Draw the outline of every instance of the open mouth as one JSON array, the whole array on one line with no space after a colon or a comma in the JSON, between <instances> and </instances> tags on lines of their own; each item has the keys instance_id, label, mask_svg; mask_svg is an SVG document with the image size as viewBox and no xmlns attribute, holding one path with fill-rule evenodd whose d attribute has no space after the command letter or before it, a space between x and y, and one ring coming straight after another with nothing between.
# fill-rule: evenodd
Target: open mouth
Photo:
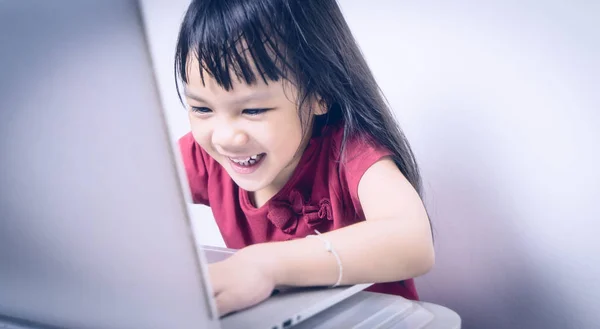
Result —
<instances>
[{"instance_id":1,"label":"open mouth","mask_svg":"<svg viewBox=\"0 0 600 329\"><path fill-rule=\"evenodd\" d=\"M266 153L263 153L255 155L249 157L245 159L235 159L229 158L231 161L239 165L244 166L251 166L255 164L260 161L265 154Z\"/></svg>"},{"instance_id":2,"label":"open mouth","mask_svg":"<svg viewBox=\"0 0 600 329\"><path fill-rule=\"evenodd\" d=\"M233 168L236 172L245 174L250 173L255 171L262 162L267 153L261 153L259 154L253 155L243 159L238 158L236 159L228 158Z\"/></svg>"}]
</instances>

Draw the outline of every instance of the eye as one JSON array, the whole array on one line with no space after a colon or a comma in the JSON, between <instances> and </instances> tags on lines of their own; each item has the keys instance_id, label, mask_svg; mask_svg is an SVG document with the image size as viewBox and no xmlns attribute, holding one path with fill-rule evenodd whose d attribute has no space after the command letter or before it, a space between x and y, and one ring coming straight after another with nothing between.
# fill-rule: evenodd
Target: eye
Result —
<instances>
[{"instance_id":1,"label":"eye","mask_svg":"<svg viewBox=\"0 0 600 329\"><path fill-rule=\"evenodd\" d=\"M243 110L243 113L252 116L256 116L261 114L269 110L270 109L247 109Z\"/></svg>"},{"instance_id":2,"label":"eye","mask_svg":"<svg viewBox=\"0 0 600 329\"><path fill-rule=\"evenodd\" d=\"M204 114L211 113L212 111L212 110L206 107L191 107L192 112L198 113L200 114Z\"/></svg>"}]
</instances>

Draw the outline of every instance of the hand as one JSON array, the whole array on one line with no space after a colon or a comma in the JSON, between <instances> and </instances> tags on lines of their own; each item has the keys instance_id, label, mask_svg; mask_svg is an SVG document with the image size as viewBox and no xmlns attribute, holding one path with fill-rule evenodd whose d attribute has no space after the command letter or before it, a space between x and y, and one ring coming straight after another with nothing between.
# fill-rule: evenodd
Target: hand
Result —
<instances>
[{"instance_id":1,"label":"hand","mask_svg":"<svg viewBox=\"0 0 600 329\"><path fill-rule=\"evenodd\" d=\"M270 267L261 254L249 252L247 248L239 251L227 259L223 261L209 265L209 273L215 300L220 316L258 304L268 298L271 294L275 287L275 282Z\"/></svg>"}]
</instances>

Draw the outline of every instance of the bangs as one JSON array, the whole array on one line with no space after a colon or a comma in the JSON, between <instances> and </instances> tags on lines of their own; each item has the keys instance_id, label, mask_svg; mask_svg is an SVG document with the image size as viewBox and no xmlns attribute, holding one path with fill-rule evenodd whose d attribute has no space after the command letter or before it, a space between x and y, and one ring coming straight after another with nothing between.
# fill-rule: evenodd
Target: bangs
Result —
<instances>
[{"instance_id":1,"label":"bangs","mask_svg":"<svg viewBox=\"0 0 600 329\"><path fill-rule=\"evenodd\" d=\"M287 73L291 65L287 62L285 47L278 41L283 40L281 30L280 17L267 16L267 13L278 12L272 8L267 8L263 1L244 1L227 5L225 1L204 1L192 1L182 24L177 45L175 60L175 68L176 78L181 79L184 83L188 82L189 65L193 59L198 60L201 81L205 83L205 74L209 74L220 86L226 90L232 89L234 79L252 85L260 78L267 84L269 80L276 81L282 78L287 79Z\"/></svg>"}]
</instances>

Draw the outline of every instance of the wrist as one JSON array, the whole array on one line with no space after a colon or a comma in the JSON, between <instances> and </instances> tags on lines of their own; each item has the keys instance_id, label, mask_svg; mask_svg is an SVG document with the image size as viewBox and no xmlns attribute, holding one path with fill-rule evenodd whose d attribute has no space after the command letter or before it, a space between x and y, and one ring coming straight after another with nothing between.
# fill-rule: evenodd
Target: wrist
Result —
<instances>
[{"instance_id":1,"label":"wrist","mask_svg":"<svg viewBox=\"0 0 600 329\"><path fill-rule=\"evenodd\" d=\"M240 251L247 260L260 268L261 272L277 286L282 285L284 281L282 278L283 273L282 269L283 267L276 249L275 243L261 243L259 244L251 245L240 250Z\"/></svg>"}]
</instances>

